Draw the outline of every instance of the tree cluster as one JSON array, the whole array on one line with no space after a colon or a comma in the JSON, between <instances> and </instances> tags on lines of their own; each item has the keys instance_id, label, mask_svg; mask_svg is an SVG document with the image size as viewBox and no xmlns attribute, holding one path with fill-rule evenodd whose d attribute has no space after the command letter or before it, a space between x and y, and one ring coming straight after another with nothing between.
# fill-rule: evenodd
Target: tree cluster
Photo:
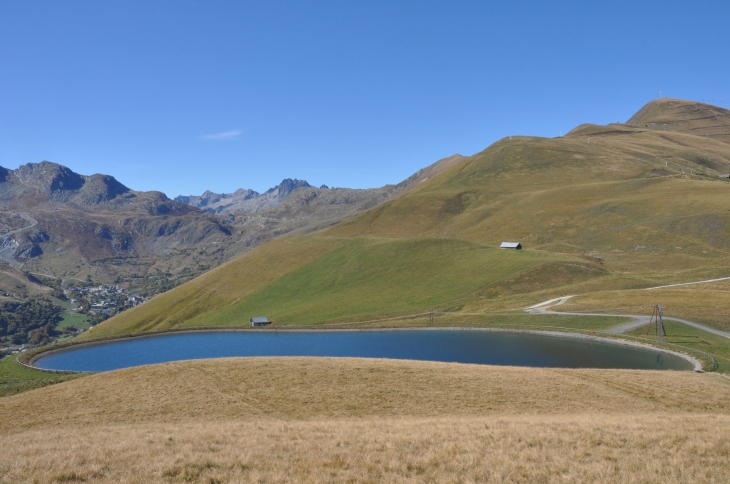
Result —
<instances>
[{"instance_id":1,"label":"tree cluster","mask_svg":"<svg viewBox=\"0 0 730 484\"><path fill-rule=\"evenodd\" d=\"M55 306L49 301L42 299L31 299L25 302L5 302L0 304L0 342L4 343L19 344L29 343L35 345L47 344L56 334L56 326L61 320L62 308Z\"/></svg>"}]
</instances>

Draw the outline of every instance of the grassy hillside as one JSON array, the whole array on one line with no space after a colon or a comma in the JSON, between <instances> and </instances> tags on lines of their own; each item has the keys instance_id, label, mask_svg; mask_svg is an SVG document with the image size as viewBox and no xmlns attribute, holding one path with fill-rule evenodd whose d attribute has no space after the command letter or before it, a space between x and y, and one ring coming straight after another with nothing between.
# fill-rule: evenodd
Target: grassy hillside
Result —
<instances>
[{"instance_id":1,"label":"grassy hillside","mask_svg":"<svg viewBox=\"0 0 730 484\"><path fill-rule=\"evenodd\" d=\"M95 375L0 400L0 431L0 482L492 482L726 482L730 477L727 458L730 447L730 381L718 375L682 372L540 369L407 361L334 358L244 358L179 362L135 368Z\"/></svg>"},{"instance_id":2,"label":"grassy hillside","mask_svg":"<svg viewBox=\"0 0 730 484\"><path fill-rule=\"evenodd\" d=\"M563 138L514 137L500 141L472 157L454 158L439 175L425 179L407 193L353 217L329 229L303 237L281 239L265 245L131 311L125 312L87 333L84 338L169 328L245 325L251 316L264 314L286 324L311 323L425 311L429 309L513 310L553 294L576 294L624 290L726 275L730 262L730 215L726 201L730 196L730 183L717 175L730 172L730 144L696 135L687 113L707 113L717 134L723 132L724 113L702 104L675 100L658 100L645 107L629 125L582 125ZM659 115L686 128L665 131L644 126ZM520 241L527 249L521 253L496 250L501 241Z\"/></svg>"},{"instance_id":3,"label":"grassy hillside","mask_svg":"<svg viewBox=\"0 0 730 484\"><path fill-rule=\"evenodd\" d=\"M226 305L216 312L207 311L183 322L183 326L239 325L247 323L251 315L265 314L277 321L309 323L346 317L381 313L384 308L392 312L408 312L449 302L476 291L486 284L518 271L560 257L539 251L503 253L496 249L453 239L387 239L358 238L342 241L342 246L287 274L248 296Z\"/></svg>"},{"instance_id":4,"label":"grassy hillside","mask_svg":"<svg viewBox=\"0 0 730 484\"><path fill-rule=\"evenodd\" d=\"M94 337L123 332L130 332L169 328L181 325L195 318L228 306L255 292L264 288L281 277L315 260L319 257L341 246L341 242L334 240L322 240L314 238L296 238L275 240L237 258L175 289L157 296L147 303L122 313L84 334L93 333Z\"/></svg>"},{"instance_id":5,"label":"grassy hillside","mask_svg":"<svg viewBox=\"0 0 730 484\"><path fill-rule=\"evenodd\" d=\"M11 355L0 359L0 397L3 397L62 382L77 378L79 375L71 374L57 374L35 370L20 366L16 362L17 355Z\"/></svg>"}]
</instances>

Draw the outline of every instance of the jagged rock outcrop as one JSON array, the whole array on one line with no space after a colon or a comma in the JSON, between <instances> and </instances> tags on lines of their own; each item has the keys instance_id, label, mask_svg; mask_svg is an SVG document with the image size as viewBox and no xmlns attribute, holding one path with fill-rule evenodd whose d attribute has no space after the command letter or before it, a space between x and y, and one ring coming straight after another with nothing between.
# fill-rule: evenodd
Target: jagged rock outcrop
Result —
<instances>
[{"instance_id":1,"label":"jagged rock outcrop","mask_svg":"<svg viewBox=\"0 0 730 484\"><path fill-rule=\"evenodd\" d=\"M215 214L241 212L255 212L267 209L275 206L286 198L290 193L299 188L308 188L312 186L304 180L286 178L278 185L262 193L249 189L239 189L232 193L226 194L221 194L208 191L199 196L177 196L175 200Z\"/></svg>"}]
</instances>

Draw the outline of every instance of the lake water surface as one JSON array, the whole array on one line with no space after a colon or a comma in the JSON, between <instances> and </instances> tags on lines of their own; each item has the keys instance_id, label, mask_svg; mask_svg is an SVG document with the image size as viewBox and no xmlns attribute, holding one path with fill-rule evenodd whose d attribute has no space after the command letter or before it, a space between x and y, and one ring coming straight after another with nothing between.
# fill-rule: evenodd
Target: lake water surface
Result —
<instances>
[{"instance_id":1,"label":"lake water surface","mask_svg":"<svg viewBox=\"0 0 730 484\"><path fill-rule=\"evenodd\" d=\"M602 341L580 339L539 334L474 330L433 330L362 331L221 331L180 333L130 339L73 348L42 357L34 363L37 367L48 369L82 371L105 371L134 366L180 360L223 357L260 356L313 356L385 358L538 367L652 369L693 370L693 364L678 356L661 351L607 343Z\"/></svg>"}]
</instances>

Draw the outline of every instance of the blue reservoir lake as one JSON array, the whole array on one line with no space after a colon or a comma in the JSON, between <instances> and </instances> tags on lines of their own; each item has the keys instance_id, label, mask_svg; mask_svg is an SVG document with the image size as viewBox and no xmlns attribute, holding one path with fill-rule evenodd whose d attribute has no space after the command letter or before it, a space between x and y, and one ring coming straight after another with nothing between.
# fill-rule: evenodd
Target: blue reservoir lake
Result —
<instances>
[{"instance_id":1,"label":"blue reservoir lake","mask_svg":"<svg viewBox=\"0 0 730 484\"><path fill-rule=\"evenodd\" d=\"M384 358L534 367L692 370L695 366L691 362L677 355L653 349L608 343L599 339L584 339L529 333L457 329L433 330L312 331L208 331L169 334L120 340L75 347L42 356L33 363L43 369L100 372L135 366L181 360L224 357L284 356L352 357Z\"/></svg>"}]
</instances>

